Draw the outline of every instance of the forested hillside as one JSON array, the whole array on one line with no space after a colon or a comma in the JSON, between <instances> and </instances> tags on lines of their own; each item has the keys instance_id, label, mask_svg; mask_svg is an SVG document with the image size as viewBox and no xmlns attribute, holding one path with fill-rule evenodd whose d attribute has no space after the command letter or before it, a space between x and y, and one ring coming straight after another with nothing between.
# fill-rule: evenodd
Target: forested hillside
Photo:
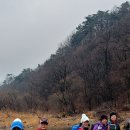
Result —
<instances>
[{"instance_id":1,"label":"forested hillside","mask_svg":"<svg viewBox=\"0 0 130 130\"><path fill-rule=\"evenodd\" d=\"M90 15L86 17L84 21L80 24L69 38L63 43L61 45L58 49L55 54L51 55L49 59L43 64L38 66L35 70L28 69L24 69L18 76L8 75L7 79L3 83L0 93L0 109L9 109L19 111L32 110L41 110L57 112L63 111L68 112L78 112L86 110L91 110L95 109L99 107L104 107L104 109L121 108L126 105L130 103L130 3L125 1L120 7L116 7L110 11L99 11L95 14Z\"/></svg>"}]
</instances>

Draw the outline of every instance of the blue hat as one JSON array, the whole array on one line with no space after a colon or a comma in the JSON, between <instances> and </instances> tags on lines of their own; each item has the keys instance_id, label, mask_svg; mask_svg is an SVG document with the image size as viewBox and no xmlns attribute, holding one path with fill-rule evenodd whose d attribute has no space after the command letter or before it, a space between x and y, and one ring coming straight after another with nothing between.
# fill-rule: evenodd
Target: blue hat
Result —
<instances>
[{"instance_id":1,"label":"blue hat","mask_svg":"<svg viewBox=\"0 0 130 130\"><path fill-rule=\"evenodd\" d=\"M17 118L17 119L14 120L11 125L11 130L12 130L16 127L17 127L22 130L23 130L24 127L22 121L21 120Z\"/></svg>"}]
</instances>

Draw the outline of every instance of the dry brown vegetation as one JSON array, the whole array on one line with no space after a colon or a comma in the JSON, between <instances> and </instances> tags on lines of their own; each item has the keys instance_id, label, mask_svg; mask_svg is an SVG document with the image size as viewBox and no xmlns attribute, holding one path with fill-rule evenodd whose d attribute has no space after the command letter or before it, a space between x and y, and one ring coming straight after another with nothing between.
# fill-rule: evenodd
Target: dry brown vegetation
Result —
<instances>
[{"instance_id":1,"label":"dry brown vegetation","mask_svg":"<svg viewBox=\"0 0 130 130\"><path fill-rule=\"evenodd\" d=\"M21 112L17 113L12 111L0 111L0 125L2 129L9 128L11 123L15 118L19 118L23 121L25 128L37 128L39 119L38 115L36 114ZM81 114L70 116L66 115L66 117L61 117L64 115L60 114L49 114L45 113L43 114L42 112L38 112L39 114L39 116L43 116L47 118L48 118L49 122L49 127L56 127L54 128L61 127L59 128L64 127L70 127L75 124L80 123ZM130 111L126 111L124 112L120 112L119 115L120 125L122 130L126 120L130 117ZM84 113L90 118L90 123L94 123L94 122L98 121L99 117L95 114L97 113L93 111L89 112Z\"/></svg>"}]
</instances>

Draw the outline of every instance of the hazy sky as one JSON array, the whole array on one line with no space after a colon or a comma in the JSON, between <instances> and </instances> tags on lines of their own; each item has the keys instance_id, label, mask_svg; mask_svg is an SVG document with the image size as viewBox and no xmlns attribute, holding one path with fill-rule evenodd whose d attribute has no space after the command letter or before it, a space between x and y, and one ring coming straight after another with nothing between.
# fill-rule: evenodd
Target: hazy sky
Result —
<instances>
[{"instance_id":1,"label":"hazy sky","mask_svg":"<svg viewBox=\"0 0 130 130\"><path fill-rule=\"evenodd\" d=\"M45 60L49 58L50 55L56 51L61 42L63 42L72 32L84 19L85 16L95 13L99 10L103 10L103 11L112 9L116 5L118 6L126 0L0 0L0 82L5 78L6 74L10 73L16 75L18 75L25 68L36 68L38 64L42 64Z\"/></svg>"}]
</instances>

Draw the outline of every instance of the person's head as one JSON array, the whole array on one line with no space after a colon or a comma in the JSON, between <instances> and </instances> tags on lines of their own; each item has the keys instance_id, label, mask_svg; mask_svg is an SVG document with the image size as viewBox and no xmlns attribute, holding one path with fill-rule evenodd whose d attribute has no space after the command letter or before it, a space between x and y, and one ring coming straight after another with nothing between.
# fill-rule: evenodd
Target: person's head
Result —
<instances>
[{"instance_id":1,"label":"person's head","mask_svg":"<svg viewBox=\"0 0 130 130\"><path fill-rule=\"evenodd\" d=\"M10 129L11 130L23 130L24 128L22 121L18 118L16 118L12 123Z\"/></svg>"},{"instance_id":2,"label":"person's head","mask_svg":"<svg viewBox=\"0 0 130 130\"><path fill-rule=\"evenodd\" d=\"M112 122L116 122L117 120L117 113L115 112L111 112L110 115L110 121Z\"/></svg>"},{"instance_id":3,"label":"person's head","mask_svg":"<svg viewBox=\"0 0 130 130\"><path fill-rule=\"evenodd\" d=\"M108 120L108 117L105 115L101 115L100 120L102 124L106 125Z\"/></svg>"},{"instance_id":4,"label":"person's head","mask_svg":"<svg viewBox=\"0 0 130 130\"><path fill-rule=\"evenodd\" d=\"M82 114L81 121L82 127L88 127L89 125L89 118L84 114Z\"/></svg>"},{"instance_id":5,"label":"person's head","mask_svg":"<svg viewBox=\"0 0 130 130\"><path fill-rule=\"evenodd\" d=\"M39 121L40 125L41 126L39 126L41 130L46 130L48 126L48 120L45 118L41 118Z\"/></svg>"}]
</instances>

